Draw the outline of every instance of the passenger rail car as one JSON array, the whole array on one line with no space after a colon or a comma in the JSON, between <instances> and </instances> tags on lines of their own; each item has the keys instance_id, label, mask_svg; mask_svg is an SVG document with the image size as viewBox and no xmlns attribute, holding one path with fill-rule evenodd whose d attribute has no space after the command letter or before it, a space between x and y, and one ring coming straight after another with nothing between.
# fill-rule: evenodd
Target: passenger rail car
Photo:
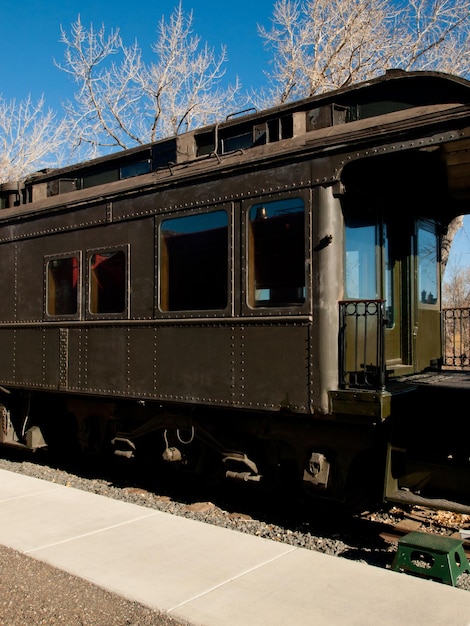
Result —
<instances>
[{"instance_id":1,"label":"passenger rail car","mask_svg":"<svg viewBox=\"0 0 470 626\"><path fill-rule=\"evenodd\" d=\"M0 395L3 444L145 457L156 473L164 465L267 486L296 485L323 502L353 505L369 497L424 502L470 512L470 447L466 415L469 401L466 374L444 371L441 332L440 239L452 217L468 212L470 196L470 82L449 75L392 71L377 79L269 110L230 117L224 122L144 146L62 169L38 172L20 183L0 186Z\"/></svg>"}]
</instances>

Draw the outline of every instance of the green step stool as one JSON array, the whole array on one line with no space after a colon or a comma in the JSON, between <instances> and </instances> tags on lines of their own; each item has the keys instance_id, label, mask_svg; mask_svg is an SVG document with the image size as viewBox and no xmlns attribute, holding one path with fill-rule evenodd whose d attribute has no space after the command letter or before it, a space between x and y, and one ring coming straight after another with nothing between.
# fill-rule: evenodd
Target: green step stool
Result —
<instances>
[{"instance_id":1,"label":"green step stool","mask_svg":"<svg viewBox=\"0 0 470 626\"><path fill-rule=\"evenodd\" d=\"M440 581L446 584L455 586L458 576L465 572L470 573L470 566L462 545L463 540L419 532L410 532L399 540L397 552L393 560L392 569L396 571L402 571L416 574L423 577Z\"/></svg>"}]
</instances>

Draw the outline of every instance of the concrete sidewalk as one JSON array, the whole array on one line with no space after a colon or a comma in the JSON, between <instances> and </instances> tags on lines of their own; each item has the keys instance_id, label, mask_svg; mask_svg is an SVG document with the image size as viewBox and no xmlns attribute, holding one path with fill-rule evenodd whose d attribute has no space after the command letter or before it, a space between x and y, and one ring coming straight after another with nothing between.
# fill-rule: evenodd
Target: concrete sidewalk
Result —
<instances>
[{"instance_id":1,"label":"concrete sidewalk","mask_svg":"<svg viewBox=\"0 0 470 626\"><path fill-rule=\"evenodd\" d=\"M213 626L309 625L348 626L409 625L420 626L470 626L470 593L445 585L282 544L115 500L6 471L0 469L0 543L80 577L122 596L196 625Z\"/></svg>"}]
</instances>

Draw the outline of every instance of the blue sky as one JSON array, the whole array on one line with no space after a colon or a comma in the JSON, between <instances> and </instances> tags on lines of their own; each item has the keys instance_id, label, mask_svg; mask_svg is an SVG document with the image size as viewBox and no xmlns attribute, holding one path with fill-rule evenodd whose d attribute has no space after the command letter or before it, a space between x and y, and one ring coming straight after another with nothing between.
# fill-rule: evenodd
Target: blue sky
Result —
<instances>
[{"instance_id":1,"label":"blue sky","mask_svg":"<svg viewBox=\"0 0 470 626\"><path fill-rule=\"evenodd\" d=\"M6 100L22 100L30 94L35 102L43 95L48 107L60 112L61 102L73 96L74 86L69 77L54 66L54 59L58 62L63 60L64 46L59 42L61 25L68 32L79 15L84 26L88 28L91 22L97 30L103 23L107 30L118 28L125 43L130 44L137 40L147 60L151 58L151 45L156 39L157 26L163 14L169 17L179 0L0 0L0 14L2 29L0 40L0 95ZM185 12L193 11L195 33L218 52L222 44L226 45L228 54L227 79L231 82L237 74L245 90L262 86L264 79L263 70L267 69L267 55L256 28L261 24L269 29L274 0L238 0L231 2L216 0L182 0ZM452 252L452 261L460 266L470 266L470 219L466 217L464 227L457 235Z\"/></svg>"},{"instance_id":2,"label":"blue sky","mask_svg":"<svg viewBox=\"0 0 470 626\"><path fill-rule=\"evenodd\" d=\"M61 62L65 47L59 42L61 25L67 32L79 15L84 26L88 28L91 22L97 30L103 23L107 31L118 27L125 43L130 44L137 40L146 58L150 59L152 55L150 46L157 38L157 26L163 14L169 17L179 0L41 0L0 0L0 13L2 28L0 39L0 94L7 100L13 99L22 100L30 93L35 101L43 94L49 107L59 111L61 102L74 94L74 86L67 75L55 67L54 60ZM266 55L261 38L257 35L257 25L262 24L269 29L274 0L238 0L234 3L214 0L183 0L183 8L186 13L192 10L194 18L194 32L218 52L222 44L226 45L229 59L226 66L227 78L232 81L237 74L247 90L261 85L264 79L263 70L266 66Z\"/></svg>"},{"instance_id":3,"label":"blue sky","mask_svg":"<svg viewBox=\"0 0 470 626\"><path fill-rule=\"evenodd\" d=\"M450 254L449 263L448 267L449 271L454 267L462 268L466 267L470 267L470 216L465 216L463 226L457 233L453 242Z\"/></svg>"}]
</instances>

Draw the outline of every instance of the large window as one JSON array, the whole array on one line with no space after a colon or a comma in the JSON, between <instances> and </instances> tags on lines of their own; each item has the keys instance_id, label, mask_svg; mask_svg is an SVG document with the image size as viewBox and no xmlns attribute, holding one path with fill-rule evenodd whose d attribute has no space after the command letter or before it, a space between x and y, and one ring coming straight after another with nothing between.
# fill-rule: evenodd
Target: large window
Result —
<instances>
[{"instance_id":1,"label":"large window","mask_svg":"<svg viewBox=\"0 0 470 626\"><path fill-rule=\"evenodd\" d=\"M228 252L229 248L228 231L228 214L224 211L216 211L208 213L190 215L163 221L160 228L160 308L165 311L210 310L225 309L228 303Z\"/></svg>"},{"instance_id":2,"label":"large window","mask_svg":"<svg viewBox=\"0 0 470 626\"><path fill-rule=\"evenodd\" d=\"M47 302L46 311L49 316L75 315L78 310L79 263L78 255L48 260L46 268Z\"/></svg>"},{"instance_id":3,"label":"large window","mask_svg":"<svg viewBox=\"0 0 470 626\"><path fill-rule=\"evenodd\" d=\"M296 198L254 205L249 209L248 238L248 304L252 307L283 307L303 304L305 300L306 283L305 272L305 228L304 205L302 199Z\"/></svg>"},{"instance_id":4,"label":"large window","mask_svg":"<svg viewBox=\"0 0 470 626\"><path fill-rule=\"evenodd\" d=\"M102 251L91 254L89 258L89 309L91 314L100 314L123 313L126 309L127 276L126 267L126 253L122 250L115 250L113 251Z\"/></svg>"}]
</instances>

